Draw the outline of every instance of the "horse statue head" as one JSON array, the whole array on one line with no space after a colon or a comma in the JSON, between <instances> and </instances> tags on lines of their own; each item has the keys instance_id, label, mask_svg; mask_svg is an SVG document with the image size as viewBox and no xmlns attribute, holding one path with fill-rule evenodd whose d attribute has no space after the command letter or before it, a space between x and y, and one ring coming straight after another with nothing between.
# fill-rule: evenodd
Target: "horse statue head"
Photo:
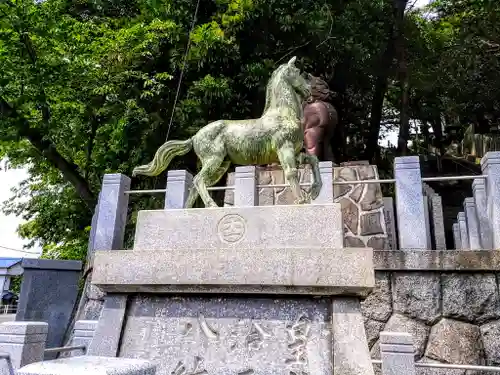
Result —
<instances>
[{"instance_id":1,"label":"horse statue head","mask_svg":"<svg viewBox=\"0 0 500 375\"><path fill-rule=\"evenodd\" d=\"M282 100L278 101L276 100L284 97L290 99L290 94L295 94L295 102L301 103L311 95L311 84L295 65L296 57L294 56L286 63L279 66L272 74L267 86L266 93L266 102L264 110L264 114L272 106L279 104L278 103L282 104ZM289 92L290 87L294 92Z\"/></svg>"}]
</instances>

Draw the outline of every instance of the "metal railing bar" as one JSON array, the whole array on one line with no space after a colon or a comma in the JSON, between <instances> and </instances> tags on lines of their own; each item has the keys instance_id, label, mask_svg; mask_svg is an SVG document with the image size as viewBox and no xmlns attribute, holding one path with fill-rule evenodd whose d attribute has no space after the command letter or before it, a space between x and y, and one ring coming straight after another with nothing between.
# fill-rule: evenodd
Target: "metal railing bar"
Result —
<instances>
[{"instance_id":1,"label":"metal railing bar","mask_svg":"<svg viewBox=\"0 0 500 375\"><path fill-rule=\"evenodd\" d=\"M234 186L232 185L230 186L225 186L209 187L207 189L208 191L212 191L229 190L233 190L234 188Z\"/></svg>"},{"instance_id":2,"label":"metal railing bar","mask_svg":"<svg viewBox=\"0 0 500 375\"><path fill-rule=\"evenodd\" d=\"M86 346L82 345L78 346L76 346L60 347L48 348L44 350L44 353L56 353L72 351L76 350L80 350L84 351L86 350Z\"/></svg>"},{"instance_id":3,"label":"metal railing bar","mask_svg":"<svg viewBox=\"0 0 500 375\"><path fill-rule=\"evenodd\" d=\"M482 179L486 179L488 175L467 175L465 176L448 176L430 177L422 178L423 183L424 182L435 181L443 181L464 180Z\"/></svg>"},{"instance_id":4,"label":"metal railing bar","mask_svg":"<svg viewBox=\"0 0 500 375\"><path fill-rule=\"evenodd\" d=\"M371 184L375 183L386 184L395 183L397 179L381 179L377 180L376 179L372 180L366 180L346 181L334 181L333 183L334 187L336 185L345 185L364 184Z\"/></svg>"},{"instance_id":5,"label":"metal railing bar","mask_svg":"<svg viewBox=\"0 0 500 375\"><path fill-rule=\"evenodd\" d=\"M418 362L420 363L415 363L415 367L432 368L460 369L461 370L477 370L481 371L500 372L500 367L492 366L470 365L450 364L432 363ZM372 364L381 365L383 360L372 360Z\"/></svg>"},{"instance_id":6,"label":"metal railing bar","mask_svg":"<svg viewBox=\"0 0 500 375\"><path fill-rule=\"evenodd\" d=\"M288 184L259 184L258 183L257 188L286 188L291 186ZM311 183L300 183L299 185L302 187L308 187L312 185Z\"/></svg>"},{"instance_id":7,"label":"metal railing bar","mask_svg":"<svg viewBox=\"0 0 500 375\"><path fill-rule=\"evenodd\" d=\"M160 193L164 193L168 190L164 189L151 189L149 190L130 190L123 192L126 194L132 195L133 194L151 194Z\"/></svg>"},{"instance_id":8,"label":"metal railing bar","mask_svg":"<svg viewBox=\"0 0 500 375\"><path fill-rule=\"evenodd\" d=\"M465 180L482 179L486 179L488 175L468 175L464 176L446 176L426 177L422 178L422 182L443 181ZM396 182L396 179L374 179L372 180L341 181L334 181L332 185L347 185L370 184L392 184ZM123 193L131 195L134 194L150 194L165 193L168 189L151 189L149 190L129 190ZM285 188L290 187L290 184L258 184L256 188ZM233 190L236 186L232 185L230 186L224 186L208 187L207 189L210 191ZM300 183L300 187L310 187L312 183Z\"/></svg>"}]
</instances>

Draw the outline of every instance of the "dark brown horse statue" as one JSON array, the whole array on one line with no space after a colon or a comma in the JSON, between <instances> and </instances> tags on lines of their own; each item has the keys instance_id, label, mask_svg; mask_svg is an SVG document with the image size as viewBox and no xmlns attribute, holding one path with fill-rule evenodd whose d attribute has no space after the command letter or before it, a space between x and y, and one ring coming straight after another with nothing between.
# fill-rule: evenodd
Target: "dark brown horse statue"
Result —
<instances>
[{"instance_id":1,"label":"dark brown horse statue","mask_svg":"<svg viewBox=\"0 0 500 375\"><path fill-rule=\"evenodd\" d=\"M338 114L335 108L328 101L331 97L332 92L330 91L327 83L320 78L309 74L309 78L311 86L311 95L304 105L304 111L302 123L304 134L304 148L307 153L317 156L320 161L334 161L334 156L331 143L338 121Z\"/></svg>"}]
</instances>

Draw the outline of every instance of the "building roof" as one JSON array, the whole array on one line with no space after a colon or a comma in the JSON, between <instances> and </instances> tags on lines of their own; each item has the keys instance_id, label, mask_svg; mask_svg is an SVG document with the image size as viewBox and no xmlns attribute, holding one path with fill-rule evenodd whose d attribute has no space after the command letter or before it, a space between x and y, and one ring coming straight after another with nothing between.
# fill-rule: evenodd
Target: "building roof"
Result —
<instances>
[{"instance_id":1,"label":"building roof","mask_svg":"<svg viewBox=\"0 0 500 375\"><path fill-rule=\"evenodd\" d=\"M4 258L0 257L0 268L9 268L21 262L22 260L22 258Z\"/></svg>"}]
</instances>

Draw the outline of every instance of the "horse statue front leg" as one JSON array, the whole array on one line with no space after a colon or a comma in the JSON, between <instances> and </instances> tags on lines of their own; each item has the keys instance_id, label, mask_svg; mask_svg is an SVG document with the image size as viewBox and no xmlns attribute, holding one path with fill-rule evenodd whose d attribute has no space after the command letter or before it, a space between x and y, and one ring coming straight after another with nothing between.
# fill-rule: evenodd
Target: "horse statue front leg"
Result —
<instances>
[{"instance_id":1,"label":"horse statue front leg","mask_svg":"<svg viewBox=\"0 0 500 375\"><path fill-rule=\"evenodd\" d=\"M313 183L312 184L310 193L312 201L318 197L322 187L322 181L320 172L319 167L319 162L318 158L314 155L304 153L300 153L298 159L298 164L308 164L311 166L312 170Z\"/></svg>"},{"instance_id":2,"label":"horse statue front leg","mask_svg":"<svg viewBox=\"0 0 500 375\"><path fill-rule=\"evenodd\" d=\"M277 149L277 155L284 172L286 181L290 184L290 188L296 199L294 204L302 204L306 203L306 199L304 196L300 186L297 167L296 162L296 157L294 144L291 142L285 142L282 146Z\"/></svg>"}]
</instances>

